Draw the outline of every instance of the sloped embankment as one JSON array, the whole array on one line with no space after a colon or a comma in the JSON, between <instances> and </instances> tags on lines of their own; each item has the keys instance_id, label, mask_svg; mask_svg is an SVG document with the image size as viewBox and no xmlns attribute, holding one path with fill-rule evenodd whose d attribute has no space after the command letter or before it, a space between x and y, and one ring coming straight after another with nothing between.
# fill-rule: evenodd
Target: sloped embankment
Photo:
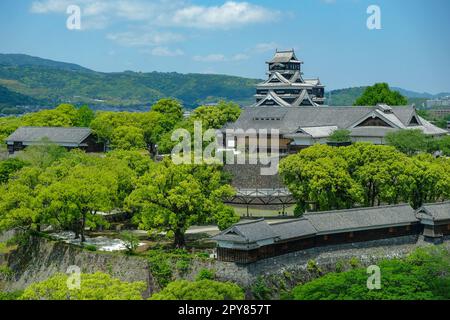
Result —
<instances>
[{"instance_id":1,"label":"sloped embankment","mask_svg":"<svg viewBox=\"0 0 450 320\"><path fill-rule=\"evenodd\" d=\"M153 292L159 289L155 283L149 269L147 260L143 258L110 253L96 252L91 252L69 244L33 237L26 245L22 245L16 250L12 252L5 258L8 268L13 271L13 275L8 281L4 283L3 289L6 291L22 290L33 283L45 280L53 275L57 273L66 273L69 267L74 266L78 266L83 273L88 273L103 272L121 280L130 282L141 281L147 283L148 289L145 295L149 295Z\"/></svg>"}]
</instances>

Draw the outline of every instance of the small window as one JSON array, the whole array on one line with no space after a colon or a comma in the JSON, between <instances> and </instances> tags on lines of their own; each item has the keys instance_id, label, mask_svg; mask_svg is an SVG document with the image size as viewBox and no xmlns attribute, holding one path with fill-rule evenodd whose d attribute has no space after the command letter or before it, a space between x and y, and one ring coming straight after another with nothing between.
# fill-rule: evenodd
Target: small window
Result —
<instances>
[{"instance_id":1,"label":"small window","mask_svg":"<svg viewBox=\"0 0 450 320\"><path fill-rule=\"evenodd\" d=\"M395 228L391 227L390 229L389 227L389 233L394 233L395 232Z\"/></svg>"},{"instance_id":2,"label":"small window","mask_svg":"<svg viewBox=\"0 0 450 320\"><path fill-rule=\"evenodd\" d=\"M411 226L409 225L407 226L406 227L406 231L410 231L411 230Z\"/></svg>"},{"instance_id":3,"label":"small window","mask_svg":"<svg viewBox=\"0 0 450 320\"><path fill-rule=\"evenodd\" d=\"M450 230L450 224L447 225L447 230Z\"/></svg>"},{"instance_id":4,"label":"small window","mask_svg":"<svg viewBox=\"0 0 450 320\"><path fill-rule=\"evenodd\" d=\"M354 238L354 233L352 232L349 233L349 238Z\"/></svg>"},{"instance_id":5,"label":"small window","mask_svg":"<svg viewBox=\"0 0 450 320\"><path fill-rule=\"evenodd\" d=\"M324 235L323 240L326 241L329 239L328 235Z\"/></svg>"}]
</instances>

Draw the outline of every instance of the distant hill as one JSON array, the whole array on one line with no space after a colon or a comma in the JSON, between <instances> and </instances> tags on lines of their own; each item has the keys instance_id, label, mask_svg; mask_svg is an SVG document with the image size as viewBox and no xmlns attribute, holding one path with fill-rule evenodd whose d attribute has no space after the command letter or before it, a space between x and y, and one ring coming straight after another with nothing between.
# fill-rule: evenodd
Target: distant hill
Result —
<instances>
[{"instance_id":1,"label":"distant hill","mask_svg":"<svg viewBox=\"0 0 450 320\"><path fill-rule=\"evenodd\" d=\"M353 105L359 96L360 97L366 88L365 85L361 87L356 87L334 90L326 93L327 100L327 104L335 106L346 106ZM428 93L421 93L396 87L392 87L391 89L397 91L408 99L409 104L415 104L418 106L422 105L426 100L438 98L450 95L450 93L440 93L435 95Z\"/></svg>"},{"instance_id":2,"label":"distant hill","mask_svg":"<svg viewBox=\"0 0 450 320\"><path fill-rule=\"evenodd\" d=\"M0 86L0 106L11 106L20 105L35 104L39 101L28 96L23 95L19 93L13 92L9 90L5 87L4 86Z\"/></svg>"},{"instance_id":3,"label":"distant hill","mask_svg":"<svg viewBox=\"0 0 450 320\"><path fill-rule=\"evenodd\" d=\"M186 107L194 107L204 103L216 102L222 99L232 100L242 104L248 104L253 102L255 84L261 80L222 75L163 73L158 72L144 73L127 71L118 73L103 73L90 70L77 65L59 62L22 55L1 54L0 59L0 84L10 90L39 100L50 105L65 102L80 104L86 103L95 106L101 105L127 107L150 105L163 97L172 97L181 100Z\"/></svg>"},{"instance_id":4,"label":"distant hill","mask_svg":"<svg viewBox=\"0 0 450 320\"><path fill-rule=\"evenodd\" d=\"M53 106L61 103L88 104L96 109L133 110L144 110L161 98L170 97L177 98L188 108L192 108L202 104L216 102L222 99L231 100L243 105L251 105L254 101L255 85L262 80L223 75L203 74L188 74L155 72L145 73L128 71L115 73L107 73L97 72L72 63L59 62L21 54L0 54L0 99L4 106L9 106L36 104L46 106ZM334 90L327 93L327 103L331 105L352 105L363 92L366 87L355 87L346 89ZM437 95L415 92L399 88L393 88L410 99L410 103L422 104L426 99L449 95L450 93L444 93Z\"/></svg>"}]
</instances>

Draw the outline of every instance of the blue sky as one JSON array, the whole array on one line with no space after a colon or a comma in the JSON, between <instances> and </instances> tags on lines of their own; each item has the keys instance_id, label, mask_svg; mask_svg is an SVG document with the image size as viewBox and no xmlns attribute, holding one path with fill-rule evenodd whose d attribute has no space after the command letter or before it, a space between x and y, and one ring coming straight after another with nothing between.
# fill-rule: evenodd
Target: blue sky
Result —
<instances>
[{"instance_id":1,"label":"blue sky","mask_svg":"<svg viewBox=\"0 0 450 320\"><path fill-rule=\"evenodd\" d=\"M407 89L434 93L450 91L450 18L450 0L263 0L257 1L195 0L0 0L0 53L23 53L60 61L72 62L99 71L174 71L184 73L217 73L259 78L265 78L265 61L270 59L275 49L296 48L298 57L305 61L304 67L305 77L318 77L330 89L371 84L382 81ZM66 29L67 7L73 3L81 8L81 30ZM377 4L381 10L381 30L369 30L366 25L368 5Z\"/></svg>"}]
</instances>

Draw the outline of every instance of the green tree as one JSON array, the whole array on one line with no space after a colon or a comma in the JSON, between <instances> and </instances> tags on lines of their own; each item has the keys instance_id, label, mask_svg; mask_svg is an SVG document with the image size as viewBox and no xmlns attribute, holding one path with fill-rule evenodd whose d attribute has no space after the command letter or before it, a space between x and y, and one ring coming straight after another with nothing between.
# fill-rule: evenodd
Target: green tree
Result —
<instances>
[{"instance_id":1,"label":"green tree","mask_svg":"<svg viewBox=\"0 0 450 320\"><path fill-rule=\"evenodd\" d=\"M330 273L320 278L296 287L292 291L292 297L296 300L430 300L449 299L450 277L450 265L449 252L442 248L431 247L417 250L406 259L384 260L377 264L380 268L382 278L380 290L368 290L367 285L368 276L365 268L357 268L349 271L338 273Z\"/></svg>"},{"instance_id":2,"label":"green tree","mask_svg":"<svg viewBox=\"0 0 450 320\"><path fill-rule=\"evenodd\" d=\"M303 150L299 153L283 159L280 163L280 173L285 184L293 194L297 201L298 212L305 212L309 203L313 203L317 205L317 210L325 210L349 208L354 204L362 200L363 191L360 185L355 182L348 171L348 163L339 154L339 150L325 145L316 145L316 146Z\"/></svg>"},{"instance_id":3,"label":"green tree","mask_svg":"<svg viewBox=\"0 0 450 320\"><path fill-rule=\"evenodd\" d=\"M137 127L129 126L121 126L115 129L114 129L112 134L111 141L112 147L116 149L129 150L135 150L144 149L146 145L145 143L143 130Z\"/></svg>"},{"instance_id":4,"label":"green tree","mask_svg":"<svg viewBox=\"0 0 450 320\"><path fill-rule=\"evenodd\" d=\"M225 283L211 280L203 280L192 282L184 280L180 280L168 284L168 286L158 293L153 294L149 300L244 300L244 293L242 289L235 284L228 282Z\"/></svg>"},{"instance_id":5,"label":"green tree","mask_svg":"<svg viewBox=\"0 0 450 320\"><path fill-rule=\"evenodd\" d=\"M406 98L396 91L392 91L387 83L376 83L375 85L367 87L362 96L358 98L354 104L356 106L373 106L379 104L385 104L393 106L407 105L408 102Z\"/></svg>"},{"instance_id":6,"label":"green tree","mask_svg":"<svg viewBox=\"0 0 450 320\"><path fill-rule=\"evenodd\" d=\"M336 130L329 136L328 141L333 142L350 142L351 140L350 133L352 133L348 130L343 129L339 129L337 130Z\"/></svg>"},{"instance_id":7,"label":"green tree","mask_svg":"<svg viewBox=\"0 0 450 320\"><path fill-rule=\"evenodd\" d=\"M16 228L21 229L26 231L31 230L39 230L42 219L42 212L36 200L39 191L40 181L39 177L42 171L41 169L33 167L25 167L18 172L17 177L9 182L8 184L0 185L0 231L4 231Z\"/></svg>"},{"instance_id":8,"label":"green tree","mask_svg":"<svg viewBox=\"0 0 450 320\"><path fill-rule=\"evenodd\" d=\"M43 139L40 144L35 145L27 147L23 153L19 157L21 160L33 166L44 169L50 166L58 160L67 156L67 152L65 148L53 143L47 139Z\"/></svg>"},{"instance_id":9,"label":"green tree","mask_svg":"<svg viewBox=\"0 0 450 320\"><path fill-rule=\"evenodd\" d=\"M15 158L11 158L0 162L0 184L8 182L8 181L13 174L23 168L26 164L25 162L19 159Z\"/></svg>"},{"instance_id":10,"label":"green tree","mask_svg":"<svg viewBox=\"0 0 450 320\"><path fill-rule=\"evenodd\" d=\"M418 129L412 130L402 130L394 132L391 132L386 135L386 140L389 145L393 146L402 152L406 154L411 155L415 154L419 152L426 152L429 143L429 139L422 131Z\"/></svg>"},{"instance_id":11,"label":"green tree","mask_svg":"<svg viewBox=\"0 0 450 320\"><path fill-rule=\"evenodd\" d=\"M145 282L126 282L115 279L105 273L98 273L92 274L81 274L80 288L70 289L67 284L69 279L67 275L63 274L57 274L42 282L32 284L24 291L18 300L142 300L142 294L146 288Z\"/></svg>"},{"instance_id":12,"label":"green tree","mask_svg":"<svg viewBox=\"0 0 450 320\"><path fill-rule=\"evenodd\" d=\"M62 104L54 109L50 110L42 110L34 113L30 113L23 116L21 122L22 126L29 126L52 127L69 127L74 126L77 120L77 109L73 105L67 104Z\"/></svg>"},{"instance_id":13,"label":"green tree","mask_svg":"<svg viewBox=\"0 0 450 320\"><path fill-rule=\"evenodd\" d=\"M95 119L95 114L93 110L89 108L90 107L86 105L82 105L77 111L76 121L75 121L74 125L80 127L90 127L91 122Z\"/></svg>"},{"instance_id":14,"label":"green tree","mask_svg":"<svg viewBox=\"0 0 450 320\"><path fill-rule=\"evenodd\" d=\"M120 235L122 241L123 241L128 253L131 254L133 254L139 246L140 242L138 237L136 235L129 231L122 231Z\"/></svg>"},{"instance_id":15,"label":"green tree","mask_svg":"<svg viewBox=\"0 0 450 320\"><path fill-rule=\"evenodd\" d=\"M220 101L217 106L200 106L192 112L189 118L179 122L173 129L184 129L188 131L193 141L194 135L194 128L195 122L200 122L203 130L205 131L209 129L219 129L228 122L234 122L239 118L241 111L240 106L231 102ZM164 153L170 153L177 142L171 141L173 131L170 131L161 136L159 144L159 150ZM204 146L208 145L210 143L205 141Z\"/></svg>"},{"instance_id":16,"label":"green tree","mask_svg":"<svg viewBox=\"0 0 450 320\"><path fill-rule=\"evenodd\" d=\"M181 121L183 118L183 108L180 102L174 99L169 99L165 98L167 99L162 99L152 106L151 111L159 113L165 116L165 121L167 122L165 130L171 130L175 126L177 122Z\"/></svg>"},{"instance_id":17,"label":"green tree","mask_svg":"<svg viewBox=\"0 0 450 320\"><path fill-rule=\"evenodd\" d=\"M232 210L227 210L222 201L223 197L232 195L234 191L229 185L223 183L222 173L213 165L175 165L171 160L167 159L160 163L138 180L136 188L127 199L128 209L135 213L135 219L139 224L140 228L151 231L167 232L174 237L176 247L183 247L185 243L184 234L189 227L196 223L219 221L226 219L227 223L222 223L222 227L228 226L239 219Z\"/></svg>"},{"instance_id":18,"label":"green tree","mask_svg":"<svg viewBox=\"0 0 450 320\"><path fill-rule=\"evenodd\" d=\"M150 170L153 164L152 160L147 156L138 151L115 150L107 154L107 159L109 158L124 161L131 170L139 177L143 175Z\"/></svg>"},{"instance_id":19,"label":"green tree","mask_svg":"<svg viewBox=\"0 0 450 320\"><path fill-rule=\"evenodd\" d=\"M68 174L62 177L52 174L47 174L46 179L52 182L48 185L43 187L40 191L38 199L47 221L52 225L67 228L74 231L77 238L81 237L81 242L85 242L85 231L86 227L96 227L97 225L105 223L101 216L97 215L98 212L108 212L113 209L114 202L117 198L118 188L118 178L116 174L110 170L96 166L85 166L78 164L72 168Z\"/></svg>"}]
</instances>

